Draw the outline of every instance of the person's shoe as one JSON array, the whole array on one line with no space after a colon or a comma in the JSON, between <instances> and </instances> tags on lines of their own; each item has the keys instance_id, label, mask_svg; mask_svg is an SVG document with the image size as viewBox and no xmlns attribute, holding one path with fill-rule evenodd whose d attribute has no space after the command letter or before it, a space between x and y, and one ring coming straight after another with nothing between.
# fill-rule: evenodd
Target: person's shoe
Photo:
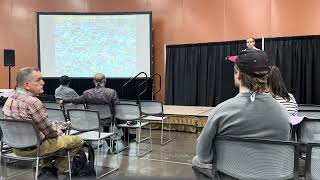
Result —
<instances>
[{"instance_id":1,"label":"person's shoe","mask_svg":"<svg viewBox=\"0 0 320 180\"><path fill-rule=\"evenodd\" d=\"M129 140L134 140L136 138L136 134L130 134L129 132Z\"/></svg>"},{"instance_id":2,"label":"person's shoe","mask_svg":"<svg viewBox=\"0 0 320 180\"><path fill-rule=\"evenodd\" d=\"M45 180L58 179L58 175L57 170L59 170L55 167L43 167L41 170L40 174L38 175L38 179L41 180L41 179Z\"/></svg>"},{"instance_id":3,"label":"person's shoe","mask_svg":"<svg viewBox=\"0 0 320 180\"><path fill-rule=\"evenodd\" d=\"M112 154L116 154L117 152L116 147L114 145L111 151L111 147L108 151L108 153Z\"/></svg>"},{"instance_id":4,"label":"person's shoe","mask_svg":"<svg viewBox=\"0 0 320 180\"><path fill-rule=\"evenodd\" d=\"M58 179L61 180L68 180L69 178L69 173L65 173L63 174L58 174Z\"/></svg>"},{"instance_id":5,"label":"person's shoe","mask_svg":"<svg viewBox=\"0 0 320 180\"><path fill-rule=\"evenodd\" d=\"M116 154L124 150L125 148L122 140L119 140L117 144L116 145L115 147L114 145L114 149L113 153Z\"/></svg>"}]
</instances>

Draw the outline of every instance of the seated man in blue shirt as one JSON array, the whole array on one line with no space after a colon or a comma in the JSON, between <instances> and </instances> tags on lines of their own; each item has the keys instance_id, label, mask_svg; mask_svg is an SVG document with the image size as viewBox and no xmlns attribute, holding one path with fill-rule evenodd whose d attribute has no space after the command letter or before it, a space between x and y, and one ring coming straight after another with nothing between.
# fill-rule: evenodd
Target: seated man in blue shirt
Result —
<instances>
[{"instance_id":1,"label":"seated man in blue shirt","mask_svg":"<svg viewBox=\"0 0 320 180\"><path fill-rule=\"evenodd\" d=\"M71 80L68 76L65 75L60 77L60 85L55 91L55 98L57 99L61 99L68 98L77 97L79 96L74 89L73 89L69 87Z\"/></svg>"}]
</instances>

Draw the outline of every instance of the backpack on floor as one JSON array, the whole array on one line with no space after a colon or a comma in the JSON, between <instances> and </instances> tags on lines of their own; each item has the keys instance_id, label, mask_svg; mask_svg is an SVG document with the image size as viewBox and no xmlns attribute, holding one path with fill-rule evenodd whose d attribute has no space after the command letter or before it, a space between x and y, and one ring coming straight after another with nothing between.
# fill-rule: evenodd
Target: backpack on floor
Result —
<instances>
[{"instance_id":1,"label":"backpack on floor","mask_svg":"<svg viewBox=\"0 0 320 180\"><path fill-rule=\"evenodd\" d=\"M94 167L94 151L92 147L89 143L85 142L84 143L83 148L79 150L74 157L73 160L71 171L72 173L71 175L75 177L92 176L96 177L96 173ZM88 150L88 159L83 149L84 148L87 148Z\"/></svg>"}]
</instances>

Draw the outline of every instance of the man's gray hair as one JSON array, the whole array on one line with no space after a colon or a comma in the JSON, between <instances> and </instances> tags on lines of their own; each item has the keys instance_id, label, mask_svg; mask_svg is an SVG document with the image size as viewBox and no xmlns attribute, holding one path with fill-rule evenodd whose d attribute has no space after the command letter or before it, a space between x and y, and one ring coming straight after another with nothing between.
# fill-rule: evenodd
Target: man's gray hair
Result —
<instances>
[{"instance_id":1,"label":"man's gray hair","mask_svg":"<svg viewBox=\"0 0 320 180\"><path fill-rule=\"evenodd\" d=\"M106 78L104 74L100 73L96 73L94 77L94 82L95 86L104 86L106 82Z\"/></svg>"},{"instance_id":2,"label":"man's gray hair","mask_svg":"<svg viewBox=\"0 0 320 180\"><path fill-rule=\"evenodd\" d=\"M35 71L39 71L39 69L35 67L23 67L25 68L21 68L18 72L16 78L16 83L17 87L23 87L23 84L28 81L30 80L32 72Z\"/></svg>"}]
</instances>

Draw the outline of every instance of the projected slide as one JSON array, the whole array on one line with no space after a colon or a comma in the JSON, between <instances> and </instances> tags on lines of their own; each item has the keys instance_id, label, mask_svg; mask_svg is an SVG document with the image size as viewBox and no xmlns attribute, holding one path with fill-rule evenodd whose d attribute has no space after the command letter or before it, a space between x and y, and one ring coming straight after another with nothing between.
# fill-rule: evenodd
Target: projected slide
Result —
<instances>
[{"instance_id":1,"label":"projected slide","mask_svg":"<svg viewBox=\"0 0 320 180\"><path fill-rule=\"evenodd\" d=\"M62 75L67 75L73 77L91 77L97 72L102 72L108 77L133 77L139 72L143 71L150 75L150 14L114 15L43 15L39 14L39 21L40 58L40 67L44 77L58 77Z\"/></svg>"}]
</instances>

